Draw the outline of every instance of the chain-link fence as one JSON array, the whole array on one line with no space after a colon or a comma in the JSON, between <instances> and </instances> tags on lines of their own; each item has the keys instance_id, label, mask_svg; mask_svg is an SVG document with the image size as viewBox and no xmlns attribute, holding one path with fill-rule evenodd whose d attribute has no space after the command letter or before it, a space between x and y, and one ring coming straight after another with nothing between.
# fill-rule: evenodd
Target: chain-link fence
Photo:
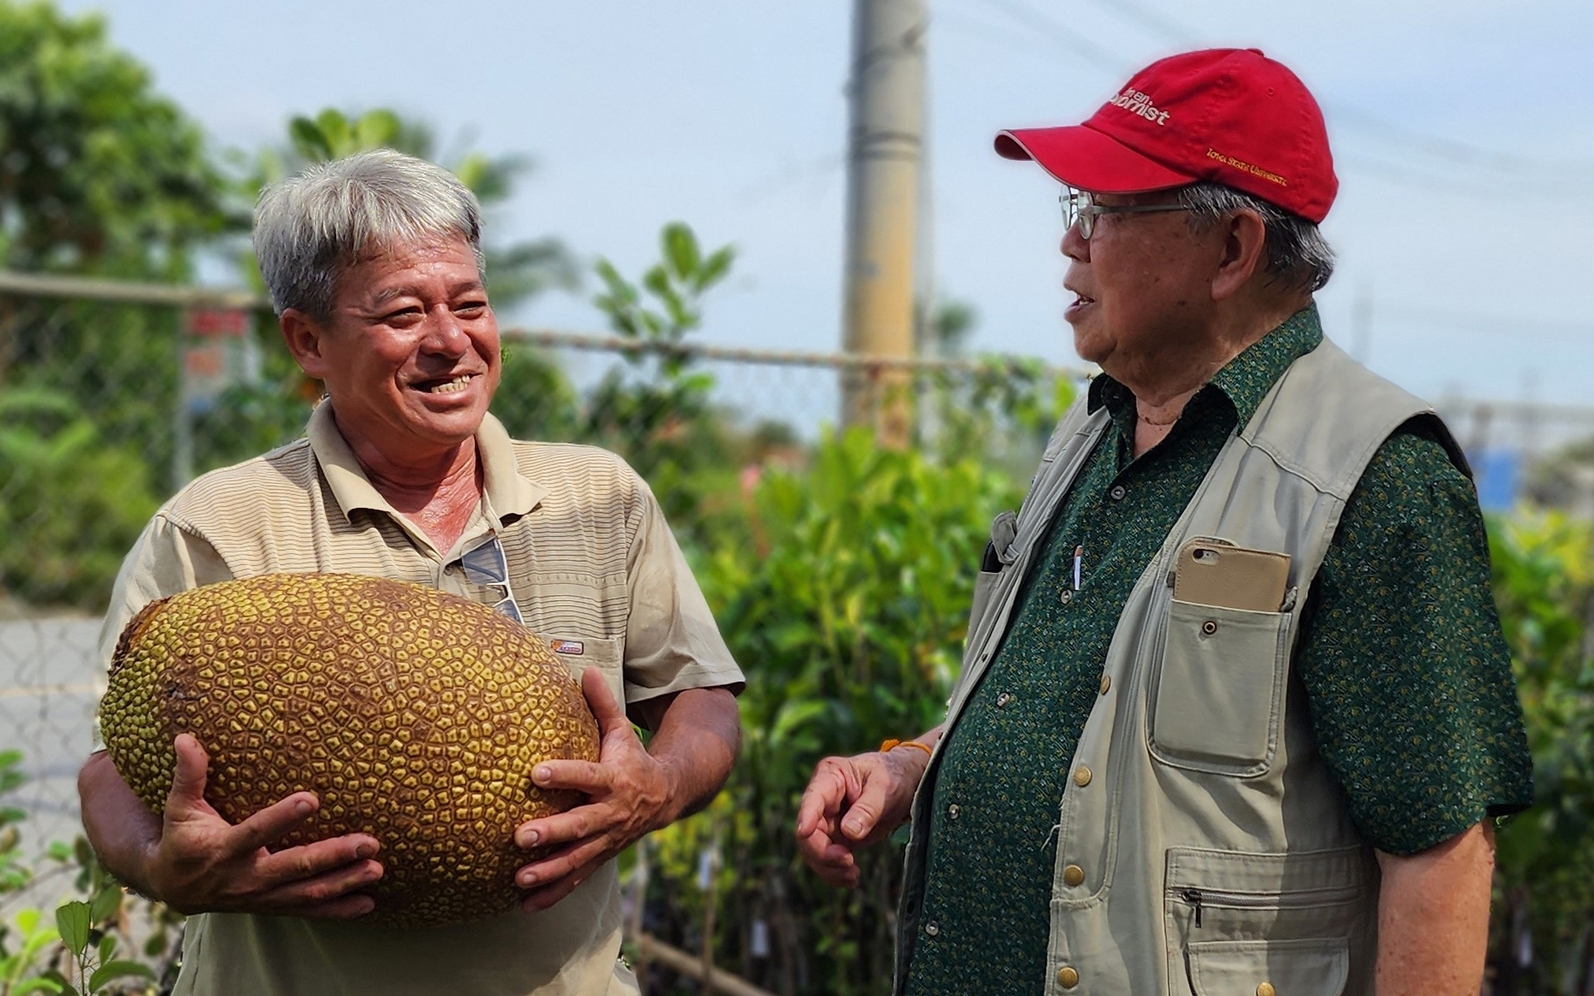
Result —
<instances>
[{"instance_id":1,"label":"chain-link fence","mask_svg":"<svg viewBox=\"0 0 1594 996\"><path fill-rule=\"evenodd\" d=\"M20 833L33 849L78 834L75 772L91 745L92 718L103 678L98 623L121 558L161 500L197 473L254 456L297 436L320 390L296 369L278 340L268 308L249 295L0 274L0 749L20 749L27 782L0 801L25 811ZM878 411L910 412L914 444L945 460L971 455L1023 482L1060 407L1080 387L1083 374L1020 358L926 361L721 348L609 336L506 329L504 379L492 408L517 437L600 443L624 454L652 484L689 555L702 550L760 476L772 468L800 468L841 409L843 383L863 384ZM1492 403L1450 398L1439 405L1479 467L1481 486L1513 493L1523 485L1528 458L1594 432L1594 409ZM696 937L735 928L746 961L797 929L760 913L713 929L711 916ZM701 868L673 872L712 883L718 844L705 835ZM812 991L799 966L786 966L784 991ZM759 887L780 908L779 875ZM687 956L657 945L649 950L662 963Z\"/></svg>"},{"instance_id":2,"label":"chain-link fence","mask_svg":"<svg viewBox=\"0 0 1594 996\"><path fill-rule=\"evenodd\" d=\"M75 773L92 746L93 715L104 678L99 623L121 558L162 500L198 473L257 455L298 435L320 390L291 364L264 303L248 295L0 274L0 750L19 749L25 782L0 801L26 814L15 826L30 854L79 834ZM599 443L623 454L653 486L690 557L701 551L725 508L743 501L751 484L769 468L795 469L839 416L844 377L865 386L879 407L913 412L917 443L949 452L966 451L1021 474L1038 452L1052 418L1082 377L1029 360L917 361L718 348L551 332L505 330L505 375L492 409L516 437ZM34 893L0 898L0 915L24 902L47 907L60 896ZM667 963L673 949L651 940L650 957ZM668 859L654 877L670 874Z\"/></svg>"},{"instance_id":3,"label":"chain-link fence","mask_svg":"<svg viewBox=\"0 0 1594 996\"><path fill-rule=\"evenodd\" d=\"M245 293L0 274L0 745L23 749L32 781L25 803L30 812L71 815L76 797L65 771L83 754L100 666L96 658L97 621L121 558L160 501L198 472L247 458L296 437L318 392L285 355L264 301ZM682 463L746 472L766 464L800 462L802 448L838 419L844 377L881 385L881 404L891 390L908 392L920 443L976 454L1023 475L1044 432L1056 383L1077 384L1083 375L1025 359L914 361L814 353L653 344L620 337L509 329L505 331L506 367L494 410L518 437L601 442L627 455L644 472L680 473ZM1508 476L1507 495L1519 488L1531 458L1573 439L1594 435L1594 408L1446 398L1439 405L1475 461L1484 490ZM684 365L670 377L659 370L672 357Z\"/></svg>"}]
</instances>

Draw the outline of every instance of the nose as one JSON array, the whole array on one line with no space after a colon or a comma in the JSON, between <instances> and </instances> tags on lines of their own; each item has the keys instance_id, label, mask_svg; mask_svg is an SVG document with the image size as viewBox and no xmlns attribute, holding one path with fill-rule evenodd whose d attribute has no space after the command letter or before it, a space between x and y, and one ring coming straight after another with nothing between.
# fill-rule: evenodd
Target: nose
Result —
<instances>
[{"instance_id":1,"label":"nose","mask_svg":"<svg viewBox=\"0 0 1594 996\"><path fill-rule=\"evenodd\" d=\"M425 351L452 356L463 355L470 347L470 338L463 324L448 306L442 305L432 309L428 317L426 334L423 338L422 347Z\"/></svg>"},{"instance_id":2,"label":"nose","mask_svg":"<svg viewBox=\"0 0 1594 996\"><path fill-rule=\"evenodd\" d=\"M1079 232L1079 225L1077 221L1065 231L1060 248L1063 255L1076 262L1088 262L1090 254L1089 248L1090 244Z\"/></svg>"}]
</instances>

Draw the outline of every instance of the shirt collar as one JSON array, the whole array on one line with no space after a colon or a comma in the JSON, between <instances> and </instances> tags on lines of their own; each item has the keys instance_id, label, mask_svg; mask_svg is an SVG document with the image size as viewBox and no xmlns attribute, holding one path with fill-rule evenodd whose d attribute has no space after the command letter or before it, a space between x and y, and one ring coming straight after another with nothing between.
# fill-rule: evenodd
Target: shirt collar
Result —
<instances>
[{"instance_id":1,"label":"shirt collar","mask_svg":"<svg viewBox=\"0 0 1594 996\"><path fill-rule=\"evenodd\" d=\"M373 510L397 517L398 513L370 482L354 453L336 425L330 403L322 402L311 414L306 430L307 438L335 500L346 519L357 509ZM484 470L484 488L487 504L498 516L528 514L547 493L547 489L519 473L511 439L501 423L491 414L486 414L477 432L476 442Z\"/></svg>"},{"instance_id":2,"label":"shirt collar","mask_svg":"<svg viewBox=\"0 0 1594 996\"><path fill-rule=\"evenodd\" d=\"M1246 425L1272 387L1295 360L1315 349L1322 342L1323 334L1316 305L1312 303L1296 313L1246 349L1217 372L1197 396L1219 394L1232 404L1238 425ZM1133 408L1133 394L1123 385L1104 373L1091 380L1088 396L1088 410L1093 412L1105 404L1116 419L1123 411Z\"/></svg>"}]
</instances>

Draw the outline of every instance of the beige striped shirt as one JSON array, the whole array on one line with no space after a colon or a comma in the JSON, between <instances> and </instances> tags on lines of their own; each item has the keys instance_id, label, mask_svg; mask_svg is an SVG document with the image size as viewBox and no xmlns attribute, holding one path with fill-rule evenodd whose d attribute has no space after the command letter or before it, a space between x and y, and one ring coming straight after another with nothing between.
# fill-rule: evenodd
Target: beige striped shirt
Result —
<instances>
[{"instance_id":1,"label":"beige striped shirt","mask_svg":"<svg viewBox=\"0 0 1594 996\"><path fill-rule=\"evenodd\" d=\"M122 625L147 602L203 584L273 572L348 572L422 583L491 604L502 591L466 582L458 558L496 532L505 550L513 593L529 628L565 646L573 674L596 665L628 705L692 687L741 686L743 680L650 490L620 458L594 447L514 441L490 415L477 432L484 472L484 498L454 549L442 551L375 491L323 403L310 418L305 438L246 463L203 475L159 510L125 561L117 581L101 644L107 662ZM554 908L535 914L514 913L472 924L416 930L239 914L206 914L190 917L178 993L238 996L452 994L475 996L570 996L635 992L631 974L617 959L620 940L619 888L612 862Z\"/></svg>"}]
</instances>

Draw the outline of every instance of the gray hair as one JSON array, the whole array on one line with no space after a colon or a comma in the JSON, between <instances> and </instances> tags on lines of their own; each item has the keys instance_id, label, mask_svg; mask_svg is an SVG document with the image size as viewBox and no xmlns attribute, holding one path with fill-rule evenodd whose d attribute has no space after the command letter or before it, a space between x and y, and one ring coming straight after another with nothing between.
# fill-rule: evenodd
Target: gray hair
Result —
<instances>
[{"instance_id":1,"label":"gray hair","mask_svg":"<svg viewBox=\"0 0 1594 996\"><path fill-rule=\"evenodd\" d=\"M259 268L277 314L293 307L322 322L330 318L341 274L365 257L422 240L457 237L470 244L485 283L485 262L480 243L480 206L474 194L450 172L430 162L389 149L379 149L312 165L293 177L268 186L261 192L256 206L253 242Z\"/></svg>"},{"instance_id":2,"label":"gray hair","mask_svg":"<svg viewBox=\"0 0 1594 996\"><path fill-rule=\"evenodd\" d=\"M1314 292L1326 285L1334 270L1335 254L1315 223L1253 195L1213 182L1201 182L1179 189L1178 202L1191 210L1191 226L1199 231L1217 223L1226 214L1241 209L1255 210L1261 217L1265 226L1264 271L1271 281L1289 290Z\"/></svg>"}]
</instances>

